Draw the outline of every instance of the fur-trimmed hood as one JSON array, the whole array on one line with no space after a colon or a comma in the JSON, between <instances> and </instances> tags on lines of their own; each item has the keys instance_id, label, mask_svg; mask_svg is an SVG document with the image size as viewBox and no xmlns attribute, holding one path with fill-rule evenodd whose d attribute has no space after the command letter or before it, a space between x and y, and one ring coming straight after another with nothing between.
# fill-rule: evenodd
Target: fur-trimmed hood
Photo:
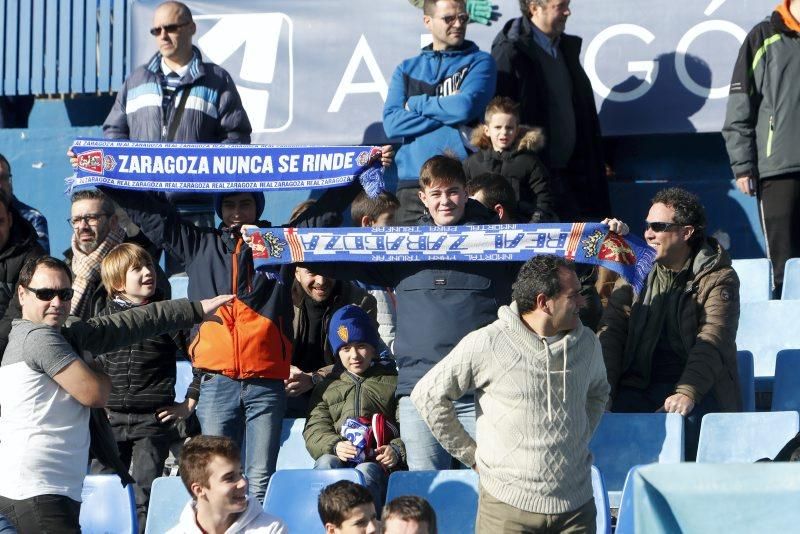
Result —
<instances>
[{"instance_id":1,"label":"fur-trimmed hood","mask_svg":"<svg viewBox=\"0 0 800 534\"><path fill-rule=\"evenodd\" d=\"M524 125L520 125L518 129L518 138L515 151L526 151L539 152L544 146L546 140L542 128ZM471 137L471 143L479 149L488 149L492 148L491 140L483 131L484 125L482 124L473 129Z\"/></svg>"}]
</instances>

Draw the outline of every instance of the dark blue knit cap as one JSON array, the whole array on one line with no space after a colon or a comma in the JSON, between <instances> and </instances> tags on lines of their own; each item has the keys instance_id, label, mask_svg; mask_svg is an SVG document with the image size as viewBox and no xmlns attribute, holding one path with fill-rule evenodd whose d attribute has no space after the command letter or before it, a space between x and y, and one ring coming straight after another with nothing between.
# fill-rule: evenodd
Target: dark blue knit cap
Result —
<instances>
[{"instance_id":1,"label":"dark blue knit cap","mask_svg":"<svg viewBox=\"0 0 800 534\"><path fill-rule=\"evenodd\" d=\"M265 206L265 197L263 192L248 192L253 196L256 206L256 220L260 219L263 213ZM238 191L240 192L219 193L214 195L214 208L217 215L222 220L222 215L221 208L223 199L228 196L240 194L245 192Z\"/></svg>"},{"instance_id":2,"label":"dark blue knit cap","mask_svg":"<svg viewBox=\"0 0 800 534\"><path fill-rule=\"evenodd\" d=\"M377 351L378 343L378 336L372 320L363 309L355 305L346 305L335 312L331 318L328 337L334 355L338 355L340 348L345 345L355 343L366 343L370 345Z\"/></svg>"}]
</instances>

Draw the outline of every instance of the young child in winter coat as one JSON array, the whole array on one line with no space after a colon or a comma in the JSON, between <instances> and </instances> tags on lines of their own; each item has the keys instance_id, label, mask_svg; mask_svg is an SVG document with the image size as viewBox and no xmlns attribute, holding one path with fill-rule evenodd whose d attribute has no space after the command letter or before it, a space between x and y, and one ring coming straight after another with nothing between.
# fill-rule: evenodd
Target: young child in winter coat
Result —
<instances>
[{"instance_id":1,"label":"young child in winter coat","mask_svg":"<svg viewBox=\"0 0 800 534\"><path fill-rule=\"evenodd\" d=\"M394 419L397 407L396 397L397 374L393 360L379 362L376 357L377 333L370 318L362 308L348 304L336 311L331 319L328 338L334 353L338 354L340 365L334 366L334 372L314 389L310 403L311 409L304 431L307 450L316 461L315 469L340 468L354 465L362 474L379 510L382 505L389 471L405 463L405 450L397 429L388 419Z\"/></svg>"},{"instance_id":2,"label":"young child in winter coat","mask_svg":"<svg viewBox=\"0 0 800 534\"><path fill-rule=\"evenodd\" d=\"M473 130L472 143L480 149L463 162L468 185L471 179L486 173L500 174L508 181L514 190L517 200L516 217L519 222L552 222L557 220L558 191L552 181L547 170L535 152L544 146L544 137L540 128L532 128L519 124L519 104L507 97L494 97L485 110L484 123Z\"/></svg>"}]
</instances>

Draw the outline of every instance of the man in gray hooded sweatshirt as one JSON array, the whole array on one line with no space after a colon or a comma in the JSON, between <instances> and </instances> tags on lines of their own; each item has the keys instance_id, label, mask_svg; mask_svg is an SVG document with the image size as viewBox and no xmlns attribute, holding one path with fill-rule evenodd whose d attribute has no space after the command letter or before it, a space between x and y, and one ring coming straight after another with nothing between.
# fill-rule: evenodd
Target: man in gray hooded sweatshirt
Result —
<instances>
[{"instance_id":1,"label":"man in gray hooded sweatshirt","mask_svg":"<svg viewBox=\"0 0 800 534\"><path fill-rule=\"evenodd\" d=\"M513 288L512 305L500 307L497 321L466 336L448 355L419 381L411 395L412 402L444 448L451 454L480 473L480 495L476 532L506 532L504 525L514 524L523 531L544 531L595 532L595 510L591 480L592 456L587 447L604 411L609 392L600 344L592 331L581 324L578 315L583 303L579 282L572 264L556 256L542 255L529 260L520 271ZM474 388L476 405L477 444L458 422L452 402Z\"/></svg>"}]
</instances>

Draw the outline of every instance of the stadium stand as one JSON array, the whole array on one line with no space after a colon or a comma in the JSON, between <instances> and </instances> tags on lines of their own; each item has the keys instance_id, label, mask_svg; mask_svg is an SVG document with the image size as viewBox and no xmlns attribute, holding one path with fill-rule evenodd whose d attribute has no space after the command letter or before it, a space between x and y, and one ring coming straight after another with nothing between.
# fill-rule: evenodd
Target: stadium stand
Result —
<instances>
[{"instance_id":1,"label":"stadium stand","mask_svg":"<svg viewBox=\"0 0 800 534\"><path fill-rule=\"evenodd\" d=\"M284 419L282 428L280 446L277 462L277 469L312 469L315 463L314 460L307 451L302 433L306 420L303 418L295 419Z\"/></svg>"},{"instance_id":2,"label":"stadium stand","mask_svg":"<svg viewBox=\"0 0 800 534\"><path fill-rule=\"evenodd\" d=\"M747 412L754 412L756 409L755 386L753 354L749 351L740 351L737 352L737 362L742 401L742 411Z\"/></svg>"},{"instance_id":3,"label":"stadium stand","mask_svg":"<svg viewBox=\"0 0 800 534\"><path fill-rule=\"evenodd\" d=\"M800 349L784 350L778 352L776 360L776 369L775 380L772 399L771 411L796 411L800 410Z\"/></svg>"},{"instance_id":4,"label":"stadium stand","mask_svg":"<svg viewBox=\"0 0 800 534\"><path fill-rule=\"evenodd\" d=\"M784 280L781 296L781 300L800 300L800 258L791 258L785 263Z\"/></svg>"},{"instance_id":5,"label":"stadium stand","mask_svg":"<svg viewBox=\"0 0 800 534\"><path fill-rule=\"evenodd\" d=\"M794 532L800 519L800 508L796 504L800 495L800 486L796 483L800 476L800 464L707 465L686 463L673 466L657 464L639 467L631 471L625 487L616 534L646 533L650 534L723 532L730 534L761 532Z\"/></svg>"},{"instance_id":6,"label":"stadium stand","mask_svg":"<svg viewBox=\"0 0 800 534\"><path fill-rule=\"evenodd\" d=\"M363 485L364 481L361 473L354 469L289 469L276 471L270 479L264 501L264 511L281 518L285 523L289 532L296 532L305 534L324 533L325 531L317 511L318 495L324 487L340 480L348 480Z\"/></svg>"},{"instance_id":7,"label":"stadium stand","mask_svg":"<svg viewBox=\"0 0 800 534\"><path fill-rule=\"evenodd\" d=\"M175 275L170 277L169 281L171 288L172 295L172 299L187 298L188 282L188 276Z\"/></svg>"},{"instance_id":8,"label":"stadium stand","mask_svg":"<svg viewBox=\"0 0 800 534\"><path fill-rule=\"evenodd\" d=\"M609 413L604 414L590 444L595 464L603 474L611 508L618 508L626 475L632 467L639 464L658 463L676 463L684 461L684 431L683 418L677 413Z\"/></svg>"},{"instance_id":9,"label":"stadium stand","mask_svg":"<svg viewBox=\"0 0 800 534\"><path fill-rule=\"evenodd\" d=\"M773 282L772 277L772 269L770 260L766 258L760 258L756 259L736 259L732 260L732 265L740 280L740 302L745 303L766 301L771 299Z\"/></svg>"},{"instance_id":10,"label":"stadium stand","mask_svg":"<svg viewBox=\"0 0 800 534\"><path fill-rule=\"evenodd\" d=\"M80 524L83 534L103 534L112 532L116 534L138 534L138 525L133 487L130 483L124 488L118 475L86 475L81 495L82 503L80 514Z\"/></svg>"},{"instance_id":11,"label":"stadium stand","mask_svg":"<svg viewBox=\"0 0 800 534\"><path fill-rule=\"evenodd\" d=\"M697 456L697 463L751 463L764 458L774 458L784 445L800 431L800 415L793 411L778 412L732 413L709 413L702 419Z\"/></svg>"},{"instance_id":12,"label":"stadium stand","mask_svg":"<svg viewBox=\"0 0 800 534\"><path fill-rule=\"evenodd\" d=\"M764 302L742 304L740 314L736 343L739 350L748 350L753 354L755 383L756 392L771 391L774 379L776 354L781 350L786 349L800 348L800 329L797 328L796 319L800 314L800 302L788 300L773 300Z\"/></svg>"},{"instance_id":13,"label":"stadium stand","mask_svg":"<svg viewBox=\"0 0 800 534\"><path fill-rule=\"evenodd\" d=\"M160 477L154 480L152 485L150 502L145 529L145 534L162 534L178 524L181 511L190 498L181 478L172 476L173 477Z\"/></svg>"}]
</instances>

